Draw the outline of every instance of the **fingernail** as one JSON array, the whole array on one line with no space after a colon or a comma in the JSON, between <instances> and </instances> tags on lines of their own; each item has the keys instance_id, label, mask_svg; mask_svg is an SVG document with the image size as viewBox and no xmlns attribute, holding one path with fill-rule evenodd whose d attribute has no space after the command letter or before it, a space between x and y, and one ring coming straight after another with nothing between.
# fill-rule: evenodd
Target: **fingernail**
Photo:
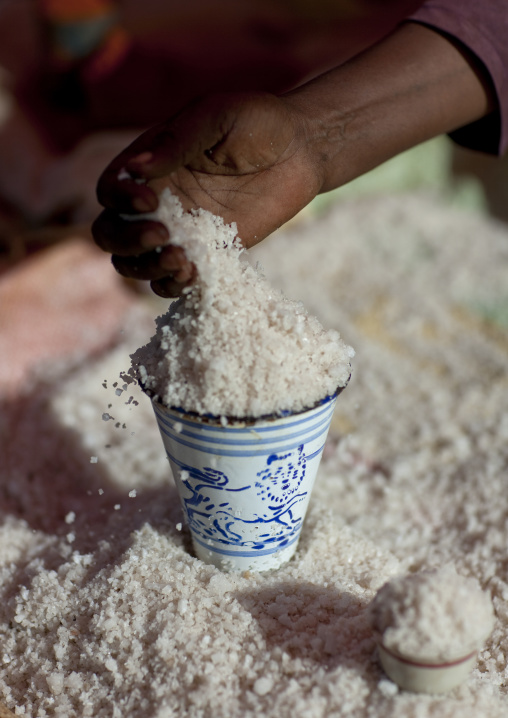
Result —
<instances>
[{"instance_id":1,"label":"fingernail","mask_svg":"<svg viewBox=\"0 0 508 718\"><path fill-rule=\"evenodd\" d=\"M143 232L140 238L141 245L146 249L152 249L163 246L168 240L167 233L154 229L150 229Z\"/></svg>"},{"instance_id":2,"label":"fingernail","mask_svg":"<svg viewBox=\"0 0 508 718\"><path fill-rule=\"evenodd\" d=\"M139 212L144 213L153 211L155 209L145 198L137 196L133 198L132 203L134 209Z\"/></svg>"},{"instance_id":3,"label":"fingernail","mask_svg":"<svg viewBox=\"0 0 508 718\"><path fill-rule=\"evenodd\" d=\"M129 160L128 165L135 164L144 164L151 161L153 158L153 153L148 151L146 151Z\"/></svg>"}]
</instances>

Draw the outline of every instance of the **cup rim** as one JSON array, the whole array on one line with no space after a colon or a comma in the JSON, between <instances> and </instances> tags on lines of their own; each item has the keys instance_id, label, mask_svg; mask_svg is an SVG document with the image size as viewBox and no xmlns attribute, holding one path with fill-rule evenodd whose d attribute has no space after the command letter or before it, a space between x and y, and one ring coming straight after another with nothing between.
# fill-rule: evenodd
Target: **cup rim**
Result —
<instances>
[{"instance_id":1,"label":"cup rim","mask_svg":"<svg viewBox=\"0 0 508 718\"><path fill-rule=\"evenodd\" d=\"M299 415L309 412L334 400L348 385L351 377L350 373L348 378L344 385L338 387L333 394L329 394L317 401L311 406L298 411L284 410L278 413L274 413L266 414L255 417L240 417L228 415L224 417L227 421L227 426L238 424L245 426L253 425L260 422L268 422ZM156 393L144 388L140 379L138 383L143 392L150 398L152 402L166 411L170 410L179 413L182 419L188 418L189 420L211 425L222 424L223 415L205 414L200 414L199 412L189 411L177 406L167 406L158 400Z\"/></svg>"},{"instance_id":2,"label":"cup rim","mask_svg":"<svg viewBox=\"0 0 508 718\"><path fill-rule=\"evenodd\" d=\"M477 655L478 649L476 648L465 653L461 653L460 656L432 660L428 659L423 659L416 656L405 655L395 650L388 648L381 640L377 639L378 647L382 649L389 656L402 664L415 668L430 669L440 669L445 670L465 663Z\"/></svg>"}]
</instances>

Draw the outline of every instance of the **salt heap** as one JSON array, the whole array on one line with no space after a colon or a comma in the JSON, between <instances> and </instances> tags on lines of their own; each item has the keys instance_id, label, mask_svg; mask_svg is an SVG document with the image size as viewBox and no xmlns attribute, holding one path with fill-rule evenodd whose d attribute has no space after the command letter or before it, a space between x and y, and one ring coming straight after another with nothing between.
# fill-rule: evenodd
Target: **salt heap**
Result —
<instances>
[{"instance_id":1,"label":"salt heap","mask_svg":"<svg viewBox=\"0 0 508 718\"><path fill-rule=\"evenodd\" d=\"M494 622L492 603L489 596L482 591L476 579L460 576L451 565L438 570L429 570L392 579L380 589L371 605L371 613L373 626L380 636L384 646L398 655L430 663L455 660L479 649L491 632Z\"/></svg>"},{"instance_id":2,"label":"salt heap","mask_svg":"<svg viewBox=\"0 0 508 718\"><path fill-rule=\"evenodd\" d=\"M189 260L196 265L197 279L156 323L157 331L148 344L133 353L131 374L139 380L147 393L165 405L203 414L231 417L258 417L286 412L296 412L309 408L347 383L354 350L345 344L336 330L325 331L319 321L307 313L302 304L288 299L271 287L260 271L247 262L234 224L226 226L222 219L202 209L186 214L177 198L166 189L161 196L158 210L148 216L165 224L169 228L172 244L183 247Z\"/></svg>"}]
</instances>

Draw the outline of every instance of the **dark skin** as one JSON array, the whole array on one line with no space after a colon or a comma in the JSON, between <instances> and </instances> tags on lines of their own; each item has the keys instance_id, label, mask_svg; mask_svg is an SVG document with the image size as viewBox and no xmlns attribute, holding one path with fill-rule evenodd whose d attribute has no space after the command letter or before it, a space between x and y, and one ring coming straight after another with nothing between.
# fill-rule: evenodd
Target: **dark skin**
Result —
<instances>
[{"instance_id":1,"label":"dark skin","mask_svg":"<svg viewBox=\"0 0 508 718\"><path fill-rule=\"evenodd\" d=\"M195 101L172 119L147 131L115 158L98 181L98 199L106 209L92 226L96 244L113 255L114 266L124 276L151 281L152 289L162 297L176 297L194 279L195 271L181 248L170 245L168 230L159 223L145 220L127 222L119 214L136 214L156 210L159 192L166 186L179 197L186 210L200 206L237 224L239 235L247 248L258 243L307 205L316 195L342 185L412 146L480 119L495 109L496 101L490 80L477 60L451 40L422 25L406 23L380 43L341 66L281 97L260 93L216 95ZM128 172L133 179L122 179Z\"/></svg>"}]
</instances>

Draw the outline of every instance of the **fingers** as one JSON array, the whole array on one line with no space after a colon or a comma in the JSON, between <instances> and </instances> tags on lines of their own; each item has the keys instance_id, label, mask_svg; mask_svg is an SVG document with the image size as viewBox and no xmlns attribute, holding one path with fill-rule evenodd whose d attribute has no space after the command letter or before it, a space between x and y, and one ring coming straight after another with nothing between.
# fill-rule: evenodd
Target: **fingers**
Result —
<instances>
[{"instance_id":1,"label":"fingers","mask_svg":"<svg viewBox=\"0 0 508 718\"><path fill-rule=\"evenodd\" d=\"M181 293L182 289L194 280L196 272L194 265L188 260L183 249L177 246L168 245L159 251L146 252L137 256L126 256L114 254L112 258L115 269L124 276L135 279L144 280L149 280L153 282L162 281L162 285L170 282L173 287L171 294L161 294L161 296L176 296Z\"/></svg>"},{"instance_id":2,"label":"fingers","mask_svg":"<svg viewBox=\"0 0 508 718\"><path fill-rule=\"evenodd\" d=\"M144 174L141 170L139 158L143 162L166 149L162 154L163 164L161 168L161 174L167 174L178 166L178 160L175 156L174 143L167 122L148 129L122 152L116 156L104 171L99 179L97 187L97 198L101 205L121 213L143 213L153 211L158 207L157 195L146 182L150 174ZM130 162L136 158L131 168Z\"/></svg>"},{"instance_id":3,"label":"fingers","mask_svg":"<svg viewBox=\"0 0 508 718\"><path fill-rule=\"evenodd\" d=\"M123 165L118 167L118 160L116 160L102 173L97 186L97 199L102 206L125 214L153 212L158 206L157 194L145 183L136 182Z\"/></svg>"},{"instance_id":4,"label":"fingers","mask_svg":"<svg viewBox=\"0 0 508 718\"><path fill-rule=\"evenodd\" d=\"M169 232L163 224L150 220L142 220L130 221L123 219L111 210L104 210L94 222L92 226L92 231L95 242L102 249L113 254L124 256L138 255L145 251L153 250L166 244L169 239Z\"/></svg>"},{"instance_id":5,"label":"fingers","mask_svg":"<svg viewBox=\"0 0 508 718\"><path fill-rule=\"evenodd\" d=\"M159 296L165 298L175 298L179 296L186 287L192 284L193 278L184 283L177 281L170 276L159 280L152 281L150 285L153 292Z\"/></svg>"},{"instance_id":6,"label":"fingers","mask_svg":"<svg viewBox=\"0 0 508 718\"><path fill-rule=\"evenodd\" d=\"M113 160L100 177L97 188L97 200L105 207L121 213L141 213L153 211L158 207L157 195L150 185L149 181L167 177L180 168L188 166L213 173L222 171L205 152L221 143L234 124L238 107L238 99L232 109L224 96L213 96L192 103L171 119L147 130Z\"/></svg>"}]
</instances>

